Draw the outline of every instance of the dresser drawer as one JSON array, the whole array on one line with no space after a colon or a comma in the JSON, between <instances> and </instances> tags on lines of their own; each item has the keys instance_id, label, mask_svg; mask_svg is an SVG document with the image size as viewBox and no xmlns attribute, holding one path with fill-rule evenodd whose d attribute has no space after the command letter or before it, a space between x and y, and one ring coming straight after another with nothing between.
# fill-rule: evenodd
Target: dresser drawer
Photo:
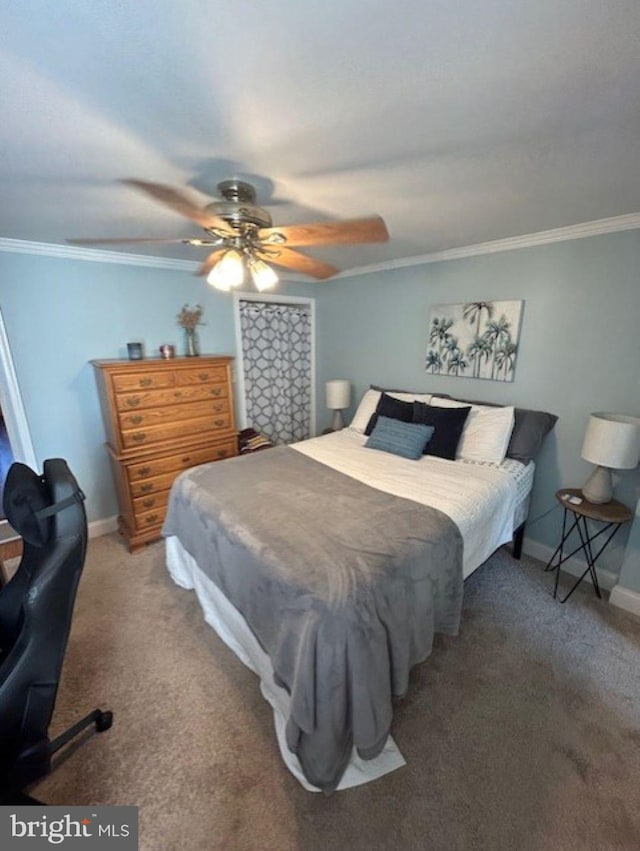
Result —
<instances>
[{"instance_id":1,"label":"dresser drawer","mask_svg":"<svg viewBox=\"0 0 640 851\"><path fill-rule=\"evenodd\" d=\"M137 480L131 483L130 490L135 503L137 497L154 495L167 490L171 487L174 480L181 470L176 470L145 479Z\"/></svg>"},{"instance_id":2,"label":"dresser drawer","mask_svg":"<svg viewBox=\"0 0 640 851\"><path fill-rule=\"evenodd\" d=\"M154 477L167 472L178 471L236 454L235 445L235 440L216 445L216 446L183 451L178 454L154 458L150 460L127 465L127 475L129 483Z\"/></svg>"},{"instance_id":3,"label":"dresser drawer","mask_svg":"<svg viewBox=\"0 0 640 851\"><path fill-rule=\"evenodd\" d=\"M190 420L200 417L225 415L229 413L229 403L226 399L187 403L129 412L119 414L119 421L122 431L173 422L181 420Z\"/></svg>"},{"instance_id":4,"label":"dresser drawer","mask_svg":"<svg viewBox=\"0 0 640 851\"><path fill-rule=\"evenodd\" d=\"M136 411L140 409L173 405L177 403L201 401L211 399L218 401L222 401L228 398L228 388L226 384L202 384L163 389L153 390L146 392L137 392L117 393L116 398L116 407L118 411Z\"/></svg>"},{"instance_id":5,"label":"dresser drawer","mask_svg":"<svg viewBox=\"0 0 640 851\"><path fill-rule=\"evenodd\" d=\"M134 516L138 517L144 514L148 514L154 510L166 513L166 507L168 502L169 490L165 490L154 494L141 496L133 499Z\"/></svg>"},{"instance_id":6,"label":"dresser drawer","mask_svg":"<svg viewBox=\"0 0 640 851\"><path fill-rule=\"evenodd\" d=\"M166 505L164 507L143 512L134 515L134 520L137 531L143 531L150 528L161 527L164 521L166 514Z\"/></svg>"},{"instance_id":7,"label":"dresser drawer","mask_svg":"<svg viewBox=\"0 0 640 851\"><path fill-rule=\"evenodd\" d=\"M198 384L211 383L226 384L228 375L226 367L222 366L200 366L202 367L191 369L183 369L176 372L176 385L181 386L200 385Z\"/></svg>"},{"instance_id":8,"label":"dresser drawer","mask_svg":"<svg viewBox=\"0 0 640 851\"><path fill-rule=\"evenodd\" d=\"M113 387L116 392L168 387L174 386L176 382L175 376L173 372L145 372L141 370L140 372L117 374L113 375Z\"/></svg>"},{"instance_id":9,"label":"dresser drawer","mask_svg":"<svg viewBox=\"0 0 640 851\"><path fill-rule=\"evenodd\" d=\"M122 444L125 449L139 448L153 446L168 440L174 440L195 435L204 437L209 433L213 438L216 432L223 432L231 428L231 414L227 413L218 415L212 415L186 421L135 429L122 432Z\"/></svg>"}]
</instances>

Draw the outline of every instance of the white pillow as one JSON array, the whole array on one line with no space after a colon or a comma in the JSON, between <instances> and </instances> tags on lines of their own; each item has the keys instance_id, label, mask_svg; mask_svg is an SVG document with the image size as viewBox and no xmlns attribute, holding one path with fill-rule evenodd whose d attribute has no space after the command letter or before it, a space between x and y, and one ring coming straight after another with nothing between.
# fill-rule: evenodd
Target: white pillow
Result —
<instances>
[{"instance_id":1,"label":"white pillow","mask_svg":"<svg viewBox=\"0 0 640 851\"><path fill-rule=\"evenodd\" d=\"M375 411L379 400L381 396L381 392L370 389L366 391L361 400L354 416L350 424L350 428L360 433L364 434L367 426L372 415Z\"/></svg>"},{"instance_id":2,"label":"white pillow","mask_svg":"<svg viewBox=\"0 0 640 851\"><path fill-rule=\"evenodd\" d=\"M354 416L350 424L350 428L360 433L364 433L372 415L376 410L379 400L382 395L380 391L370 389L365 392L362 398ZM429 405L432 398L432 394L417 394L401 392L388 392L387 395L402 401L419 401Z\"/></svg>"},{"instance_id":3,"label":"white pillow","mask_svg":"<svg viewBox=\"0 0 640 851\"><path fill-rule=\"evenodd\" d=\"M495 407L472 405L457 448L456 458L471 461L480 461L501 464L505 457L515 420L514 406ZM468 403L445 398L433 397L430 404L437 407L447 407L451 408L468 407Z\"/></svg>"}]
</instances>

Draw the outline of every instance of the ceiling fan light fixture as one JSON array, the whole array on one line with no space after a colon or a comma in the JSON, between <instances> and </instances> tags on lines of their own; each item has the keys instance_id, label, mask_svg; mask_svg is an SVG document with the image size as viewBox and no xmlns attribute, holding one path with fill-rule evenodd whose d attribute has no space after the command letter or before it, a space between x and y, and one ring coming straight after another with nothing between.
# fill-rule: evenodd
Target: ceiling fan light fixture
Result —
<instances>
[{"instance_id":1,"label":"ceiling fan light fixture","mask_svg":"<svg viewBox=\"0 0 640 851\"><path fill-rule=\"evenodd\" d=\"M256 289L260 292L270 289L280 280L275 270L262 260L257 258L252 258L248 263L249 270Z\"/></svg>"},{"instance_id":2,"label":"ceiling fan light fixture","mask_svg":"<svg viewBox=\"0 0 640 851\"><path fill-rule=\"evenodd\" d=\"M213 268L207 277L207 282L216 288L223 291L228 291L232 288L241 285L244 280L244 266L242 254L234 249L229 249L220 260Z\"/></svg>"},{"instance_id":3,"label":"ceiling fan light fixture","mask_svg":"<svg viewBox=\"0 0 640 851\"><path fill-rule=\"evenodd\" d=\"M203 228L205 236L181 238L130 237L66 240L72 244L85 245L153 243L184 244L198 248L206 246L210 248L209 254L200 265L197 274L204 276L209 284L223 291L242 285L249 273L256 289L261 291L272 287L279 281L269 262L263 262L261 254L275 265L323 281L337 274L340 269L296 249L306 246L342 245L388 241L389 234L384 221L376 215L363 218L305 223L273 227L271 216L268 211L256 205L256 192L252 185L236 178L220 182L217 187L222 198L201 208L190 194L165 184L130 178L121 181Z\"/></svg>"}]
</instances>

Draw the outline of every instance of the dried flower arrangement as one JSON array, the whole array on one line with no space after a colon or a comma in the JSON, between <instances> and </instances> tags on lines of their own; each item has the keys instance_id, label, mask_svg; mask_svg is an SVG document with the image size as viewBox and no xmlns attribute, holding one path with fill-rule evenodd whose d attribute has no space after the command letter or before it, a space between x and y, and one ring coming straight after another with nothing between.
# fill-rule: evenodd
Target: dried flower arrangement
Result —
<instances>
[{"instance_id":1,"label":"dried flower arrangement","mask_svg":"<svg viewBox=\"0 0 640 851\"><path fill-rule=\"evenodd\" d=\"M176 318L179 325L186 330L194 330L199 325L205 324L201 320L203 313L203 308L199 305L197 305L192 309L185 303Z\"/></svg>"}]
</instances>

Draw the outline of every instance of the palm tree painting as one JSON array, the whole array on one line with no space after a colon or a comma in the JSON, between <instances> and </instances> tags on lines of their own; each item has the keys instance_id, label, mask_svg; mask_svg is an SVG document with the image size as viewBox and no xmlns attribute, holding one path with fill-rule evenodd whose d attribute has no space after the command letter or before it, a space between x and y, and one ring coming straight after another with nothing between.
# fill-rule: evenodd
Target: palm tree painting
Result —
<instances>
[{"instance_id":1,"label":"palm tree painting","mask_svg":"<svg viewBox=\"0 0 640 851\"><path fill-rule=\"evenodd\" d=\"M433 306L430 311L428 333L428 346L425 364L426 371L432 373L509 382L513 381L518 350L523 301L493 301Z\"/></svg>"}]
</instances>

